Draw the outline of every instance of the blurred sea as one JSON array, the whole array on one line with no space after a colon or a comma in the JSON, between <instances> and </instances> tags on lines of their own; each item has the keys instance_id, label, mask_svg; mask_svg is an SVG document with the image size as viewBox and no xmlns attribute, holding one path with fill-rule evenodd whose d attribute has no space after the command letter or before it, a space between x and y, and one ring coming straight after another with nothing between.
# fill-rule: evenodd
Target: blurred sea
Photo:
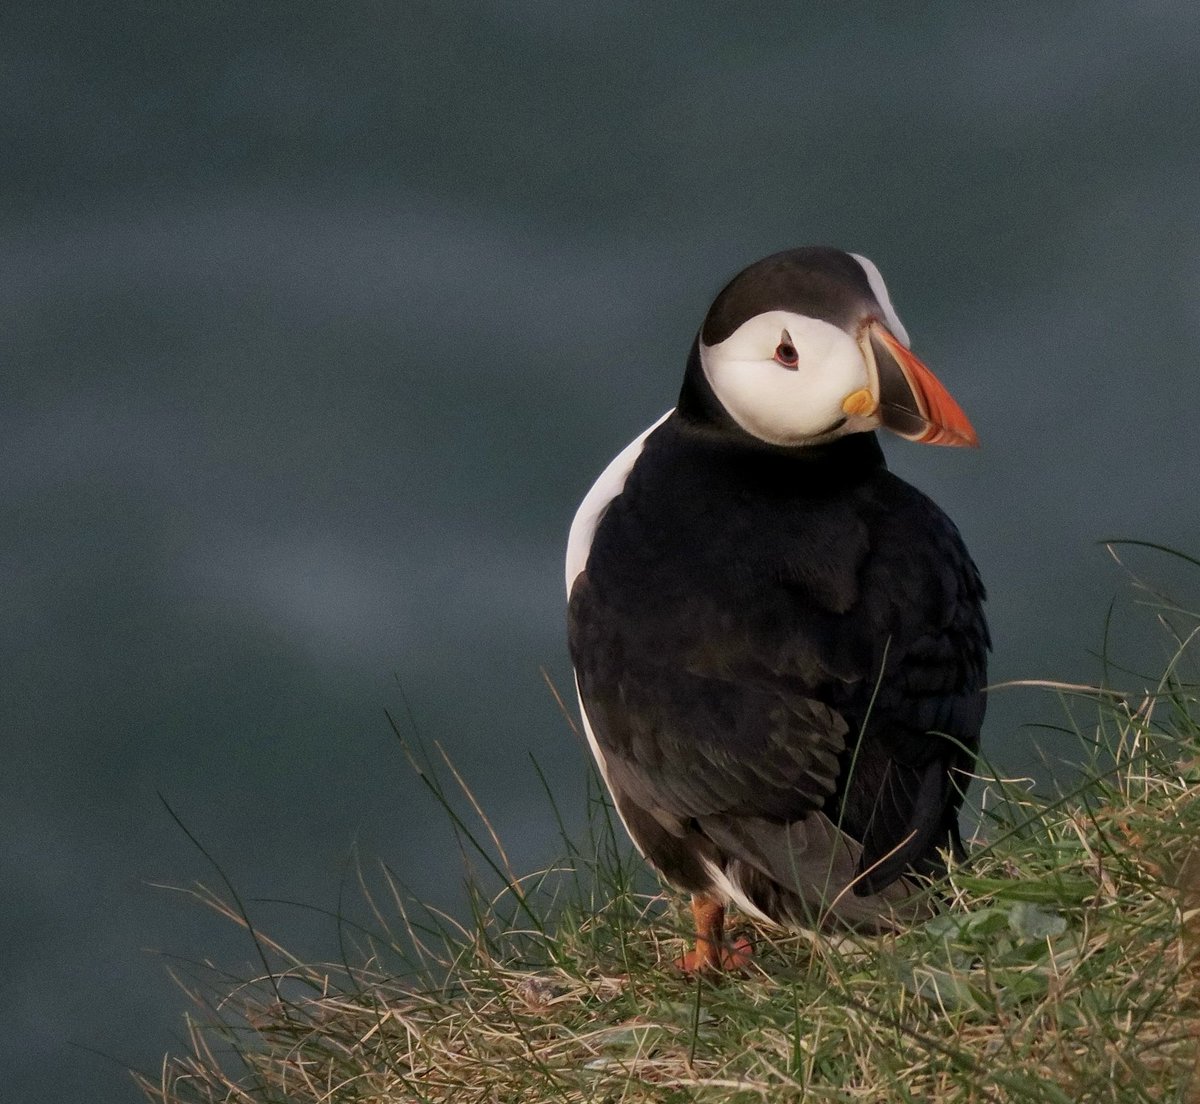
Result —
<instances>
[{"instance_id":1,"label":"blurred sea","mask_svg":"<svg viewBox=\"0 0 1200 1104\"><path fill-rule=\"evenodd\" d=\"M971 415L985 446L973 455L885 442L893 468L929 493L958 521L990 587L995 678L1096 679L1106 611L1124 577L1095 541L1131 535L1198 552L1195 370L1200 350L1200 8L1188 3L965 6L900 14L836 7L525 3L10 5L0 19L0 119L6 139L0 205L1 460L0 724L8 760L0 774L0 1035L6 1100L132 1102L139 1097L115 1059L153 1070L182 1032L185 1002L166 969L207 958L235 968L252 957L244 938L179 895L152 887L215 877L161 806L160 794L221 862L263 928L305 956L335 955L333 911L357 850L366 866L384 858L425 898L455 908L460 867L448 830L408 770L383 713L412 711L421 734L446 746L491 812L520 869L559 853L531 755L577 811L587 764L538 673L568 687L560 558L574 506L610 456L674 402L687 347L713 292L744 263L785 246L821 241L866 253L880 266L917 350ZM1005 769L1032 770L1054 700L1009 690L995 694L984 743ZM1113 621L1112 648L1150 666L1133 617Z\"/></svg>"}]
</instances>

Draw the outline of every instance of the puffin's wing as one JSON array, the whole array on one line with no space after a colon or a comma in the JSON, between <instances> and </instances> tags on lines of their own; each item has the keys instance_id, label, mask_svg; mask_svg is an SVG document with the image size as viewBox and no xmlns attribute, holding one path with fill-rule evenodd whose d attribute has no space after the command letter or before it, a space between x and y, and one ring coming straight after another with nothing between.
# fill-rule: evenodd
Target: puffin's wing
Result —
<instances>
[{"instance_id":1,"label":"puffin's wing","mask_svg":"<svg viewBox=\"0 0 1200 1104\"><path fill-rule=\"evenodd\" d=\"M583 571L573 583L569 608L569 637L582 702L607 779L620 806L623 797L654 817L667 830L724 817L733 835L739 821L784 825L801 821L818 808L863 845L855 892L876 892L911 867L934 869L937 848L952 839L961 793L954 772L968 770L978 744L987 640L979 578L952 523L925 497L900 483L891 489L853 583L819 590L804 561L777 563L770 588L757 587L739 605L725 606L692 591L678 598L687 616L652 630L627 609L608 608ZM748 841L741 857L759 866L761 849Z\"/></svg>"},{"instance_id":2,"label":"puffin's wing","mask_svg":"<svg viewBox=\"0 0 1200 1104\"><path fill-rule=\"evenodd\" d=\"M648 651L635 663L609 635L584 573L575 581L570 602L570 642L582 702L611 786L635 804L664 821L682 821L714 815L763 818L779 821L797 820L823 806L836 790L840 756L846 747L849 725L837 710L807 694L794 680L781 679L766 670L751 678L689 667L680 650Z\"/></svg>"},{"instance_id":3,"label":"puffin's wing","mask_svg":"<svg viewBox=\"0 0 1200 1104\"><path fill-rule=\"evenodd\" d=\"M869 712L859 723L874 735L858 785L847 784L844 820L864 845L857 891L866 893L888 884L909 868L931 873L938 868L936 849L951 840L958 848L957 815L978 748L985 707L986 654L991 642L982 610L984 587L955 527L936 506L920 495L915 504L925 541L905 541L905 511L894 514L896 530L886 535L882 552L870 570L893 586L888 614L890 653Z\"/></svg>"}]
</instances>

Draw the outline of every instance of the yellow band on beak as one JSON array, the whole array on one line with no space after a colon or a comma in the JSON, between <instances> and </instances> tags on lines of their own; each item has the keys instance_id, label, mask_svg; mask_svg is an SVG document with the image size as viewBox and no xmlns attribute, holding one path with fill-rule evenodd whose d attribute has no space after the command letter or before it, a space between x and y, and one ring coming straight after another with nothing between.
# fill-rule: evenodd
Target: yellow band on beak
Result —
<instances>
[{"instance_id":1,"label":"yellow band on beak","mask_svg":"<svg viewBox=\"0 0 1200 1104\"><path fill-rule=\"evenodd\" d=\"M874 414L878 408L878 403L869 389L863 388L847 396L842 405L843 412L850 415L869 416Z\"/></svg>"}]
</instances>

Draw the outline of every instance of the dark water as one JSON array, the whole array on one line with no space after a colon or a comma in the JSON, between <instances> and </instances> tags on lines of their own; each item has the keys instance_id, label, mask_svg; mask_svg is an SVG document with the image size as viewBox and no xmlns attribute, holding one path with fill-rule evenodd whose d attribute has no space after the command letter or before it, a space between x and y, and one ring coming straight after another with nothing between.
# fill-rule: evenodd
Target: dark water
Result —
<instances>
[{"instance_id":1,"label":"dark water","mask_svg":"<svg viewBox=\"0 0 1200 1104\"><path fill-rule=\"evenodd\" d=\"M0 777L0 1028L6 1100L135 1101L126 1075L82 1046L152 1069L181 1030L183 1003L162 956L248 963L250 948L223 924L149 883L214 878L162 807L162 793L246 895L335 907L351 847L402 870L420 894L452 903L459 872L446 830L406 768L383 716L407 695L422 732L452 751L524 867L556 854L553 826L527 757L534 754L571 808L585 762L539 678L540 664L565 684L560 557L573 506L610 455L672 403L689 341L715 288L749 259L789 245L824 241L867 253L880 265L917 349L969 412L986 446L972 456L888 443L892 466L933 495L957 519L991 587L996 677L1094 678L1103 613L1121 578L1093 541L1126 534L1200 549L1194 440L1200 323L1200 9L1191 3L1020 5L896 17L696 3L665 14L625 3L266 5L256 12L221 4L16 5L0 16L0 120L6 137L0 212L3 503L0 722L7 758ZM1046 703L997 695L986 739L995 758L1017 770L1033 761L1029 721ZM287 906L257 905L259 923L306 955L334 954L330 922Z\"/></svg>"}]
</instances>

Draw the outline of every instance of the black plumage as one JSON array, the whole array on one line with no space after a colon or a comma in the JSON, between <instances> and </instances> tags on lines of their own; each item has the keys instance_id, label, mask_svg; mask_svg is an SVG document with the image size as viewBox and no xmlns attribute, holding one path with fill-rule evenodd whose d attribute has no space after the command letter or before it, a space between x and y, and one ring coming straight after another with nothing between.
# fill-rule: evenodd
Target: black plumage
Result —
<instances>
[{"instance_id":1,"label":"black plumage","mask_svg":"<svg viewBox=\"0 0 1200 1104\"><path fill-rule=\"evenodd\" d=\"M937 873L940 848L959 848L957 818L982 723L988 633L982 611L983 585L954 525L932 501L888 470L874 432L856 432L790 447L766 443L740 427L723 408L702 368L699 341L693 346L678 407L649 436L594 530L583 569L569 584L569 643L586 721L617 808L641 852L674 886L746 907L781 923L812 923L832 915L852 924L877 925L906 893L904 875ZM837 264L808 264L809 282L829 278L840 290L828 312L854 324L856 307L843 302L876 303L860 268L845 292L846 255L830 251ZM704 333L724 337L758 309L811 304L811 290L789 291L785 283L765 304L746 288Z\"/></svg>"}]
</instances>

